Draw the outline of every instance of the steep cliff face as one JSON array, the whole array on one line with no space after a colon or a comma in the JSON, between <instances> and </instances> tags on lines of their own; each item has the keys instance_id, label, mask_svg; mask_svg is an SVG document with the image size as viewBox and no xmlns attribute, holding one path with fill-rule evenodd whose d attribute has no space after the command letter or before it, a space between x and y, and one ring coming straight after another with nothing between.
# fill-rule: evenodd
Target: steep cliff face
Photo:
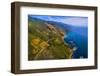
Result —
<instances>
[{"instance_id":1,"label":"steep cliff face","mask_svg":"<svg viewBox=\"0 0 100 76\"><path fill-rule=\"evenodd\" d=\"M73 50L72 52L73 48L72 50L68 45L65 44L63 37L64 39L64 36L65 32L61 29L57 27L56 26L49 23L45 21L46 22L38 20L31 19L33 20L29 19L28 22L28 59L31 60L40 60L55 59L68 59L72 58Z\"/></svg>"}]
</instances>

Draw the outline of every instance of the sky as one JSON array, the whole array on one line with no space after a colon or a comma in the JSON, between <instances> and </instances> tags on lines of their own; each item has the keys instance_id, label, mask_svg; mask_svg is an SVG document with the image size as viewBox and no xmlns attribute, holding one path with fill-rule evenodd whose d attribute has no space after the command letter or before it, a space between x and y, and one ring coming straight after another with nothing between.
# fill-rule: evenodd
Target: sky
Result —
<instances>
[{"instance_id":1,"label":"sky","mask_svg":"<svg viewBox=\"0 0 100 76\"><path fill-rule=\"evenodd\" d=\"M74 26L87 27L88 23L88 17L84 17L72 16L55 16L41 15L28 15L31 16L33 18L38 18L43 20L50 21L61 22L65 24L68 24Z\"/></svg>"}]
</instances>

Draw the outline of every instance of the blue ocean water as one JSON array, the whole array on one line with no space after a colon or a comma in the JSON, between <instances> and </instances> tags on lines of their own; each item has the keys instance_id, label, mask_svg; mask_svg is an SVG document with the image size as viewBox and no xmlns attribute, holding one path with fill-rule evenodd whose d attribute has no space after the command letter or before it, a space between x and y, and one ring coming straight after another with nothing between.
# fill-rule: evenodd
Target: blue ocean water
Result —
<instances>
[{"instance_id":1,"label":"blue ocean water","mask_svg":"<svg viewBox=\"0 0 100 76\"><path fill-rule=\"evenodd\" d=\"M78 47L77 48L74 53L73 56L73 58L87 58L88 56L88 36L87 38L88 34L87 36L88 33L86 31L87 28L86 27L83 31L84 32L77 30L78 32L73 31L73 30L66 34L64 38L65 42L68 43L71 41L74 43L74 47ZM86 33L83 35L79 34L81 33ZM82 30L82 28L80 29ZM72 44L71 43L71 45L72 45Z\"/></svg>"}]
</instances>

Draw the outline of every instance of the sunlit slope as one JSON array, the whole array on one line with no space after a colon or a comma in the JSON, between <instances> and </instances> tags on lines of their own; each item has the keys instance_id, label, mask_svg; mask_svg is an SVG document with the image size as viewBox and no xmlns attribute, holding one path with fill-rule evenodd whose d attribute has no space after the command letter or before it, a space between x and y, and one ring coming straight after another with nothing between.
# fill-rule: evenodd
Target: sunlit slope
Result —
<instances>
[{"instance_id":1,"label":"sunlit slope","mask_svg":"<svg viewBox=\"0 0 100 76\"><path fill-rule=\"evenodd\" d=\"M66 45L63 39L64 33L64 31L63 30L55 26L50 24L45 21L37 20L33 19L29 19L28 22L28 59L31 60L40 60L55 59L68 59L72 58L73 50L69 48L67 44Z\"/></svg>"}]
</instances>

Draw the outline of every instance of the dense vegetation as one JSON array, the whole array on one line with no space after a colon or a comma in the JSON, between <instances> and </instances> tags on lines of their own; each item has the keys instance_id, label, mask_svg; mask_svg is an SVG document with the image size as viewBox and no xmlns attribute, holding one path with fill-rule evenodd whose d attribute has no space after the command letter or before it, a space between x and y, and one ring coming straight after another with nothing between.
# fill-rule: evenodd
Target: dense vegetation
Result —
<instances>
[{"instance_id":1,"label":"dense vegetation","mask_svg":"<svg viewBox=\"0 0 100 76\"><path fill-rule=\"evenodd\" d=\"M45 22L40 20L30 19L28 21L28 60L40 60L55 59L68 59L72 58L72 56L73 52L71 48L69 48L67 44L66 45L63 39L64 35L65 32L61 29L45 21Z\"/></svg>"}]
</instances>

